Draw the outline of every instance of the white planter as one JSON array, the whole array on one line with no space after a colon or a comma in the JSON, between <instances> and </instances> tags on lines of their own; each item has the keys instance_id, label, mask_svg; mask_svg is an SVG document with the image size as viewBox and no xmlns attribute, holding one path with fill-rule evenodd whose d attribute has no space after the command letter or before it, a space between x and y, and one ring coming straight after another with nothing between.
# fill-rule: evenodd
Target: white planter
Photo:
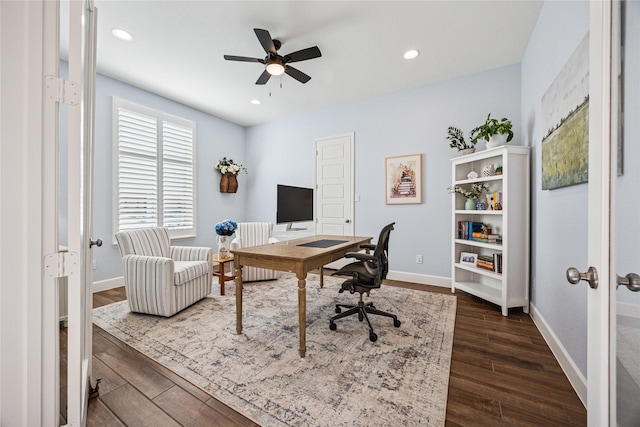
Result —
<instances>
[{"instance_id":1,"label":"white planter","mask_svg":"<svg viewBox=\"0 0 640 427\"><path fill-rule=\"evenodd\" d=\"M458 151L459 155L464 155L471 154L475 152L475 147L470 147L472 148L463 149Z\"/></svg>"},{"instance_id":2,"label":"white planter","mask_svg":"<svg viewBox=\"0 0 640 427\"><path fill-rule=\"evenodd\" d=\"M506 134L498 134L491 136L489 141L486 144L487 148L493 148L504 145L506 144L508 135Z\"/></svg>"}]
</instances>

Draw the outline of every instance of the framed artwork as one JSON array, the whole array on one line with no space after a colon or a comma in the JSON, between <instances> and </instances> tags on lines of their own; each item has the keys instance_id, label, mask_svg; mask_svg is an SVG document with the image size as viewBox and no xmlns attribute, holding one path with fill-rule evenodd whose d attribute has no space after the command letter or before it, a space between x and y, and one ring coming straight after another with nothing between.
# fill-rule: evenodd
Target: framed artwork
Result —
<instances>
[{"instance_id":1,"label":"framed artwork","mask_svg":"<svg viewBox=\"0 0 640 427\"><path fill-rule=\"evenodd\" d=\"M401 156L389 157L385 158L385 196L386 204L420 204L422 201L422 177L421 154L414 154Z\"/></svg>"},{"instance_id":2,"label":"framed artwork","mask_svg":"<svg viewBox=\"0 0 640 427\"><path fill-rule=\"evenodd\" d=\"M474 266L476 265L477 257L478 255L475 253L465 252L461 252L460 259L460 264L462 264Z\"/></svg>"}]
</instances>

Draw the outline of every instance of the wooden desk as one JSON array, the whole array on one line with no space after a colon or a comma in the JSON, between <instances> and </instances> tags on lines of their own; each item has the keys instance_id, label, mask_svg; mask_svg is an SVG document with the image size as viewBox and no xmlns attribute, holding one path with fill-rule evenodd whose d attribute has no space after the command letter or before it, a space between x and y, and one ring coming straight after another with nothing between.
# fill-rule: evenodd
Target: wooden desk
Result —
<instances>
[{"instance_id":1,"label":"wooden desk","mask_svg":"<svg viewBox=\"0 0 640 427\"><path fill-rule=\"evenodd\" d=\"M220 286L220 295L225 296L225 282L233 280L236 278L235 277L230 270L230 275L225 275L225 264L233 261L235 257L231 254L226 258L219 258L219 256L216 252L212 257L213 261L218 263L218 271L213 271L213 276L218 277L218 281Z\"/></svg>"},{"instance_id":2,"label":"wooden desk","mask_svg":"<svg viewBox=\"0 0 640 427\"><path fill-rule=\"evenodd\" d=\"M321 276L321 287L323 283L322 267L331 262L344 257L345 253L358 251L361 244L370 243L373 237L351 236L316 235L299 239L233 250L236 269L236 314L237 322L236 326L237 334L242 334L242 267L246 265L283 271L294 272L298 280L298 296L300 357L305 357L306 349L306 276L309 271L319 268ZM298 245L320 240L340 240L344 242L326 248L302 246Z\"/></svg>"}]
</instances>

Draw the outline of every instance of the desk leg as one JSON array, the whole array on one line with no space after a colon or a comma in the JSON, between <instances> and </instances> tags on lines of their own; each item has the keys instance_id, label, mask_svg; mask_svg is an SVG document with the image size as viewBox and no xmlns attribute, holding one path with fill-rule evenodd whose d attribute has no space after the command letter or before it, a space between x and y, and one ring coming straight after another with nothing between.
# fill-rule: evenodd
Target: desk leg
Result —
<instances>
[{"instance_id":1,"label":"desk leg","mask_svg":"<svg viewBox=\"0 0 640 427\"><path fill-rule=\"evenodd\" d=\"M236 269L236 330L238 335L242 333L242 292L243 288L242 277L242 266L237 264Z\"/></svg>"},{"instance_id":2,"label":"desk leg","mask_svg":"<svg viewBox=\"0 0 640 427\"><path fill-rule=\"evenodd\" d=\"M304 277L298 276L298 288L299 322L299 332L300 346L299 351L300 357L305 357L306 351L306 273Z\"/></svg>"},{"instance_id":3,"label":"desk leg","mask_svg":"<svg viewBox=\"0 0 640 427\"><path fill-rule=\"evenodd\" d=\"M323 274L324 266L321 266L320 269L320 287L323 288L324 282L323 277L324 279L324 272Z\"/></svg>"}]
</instances>

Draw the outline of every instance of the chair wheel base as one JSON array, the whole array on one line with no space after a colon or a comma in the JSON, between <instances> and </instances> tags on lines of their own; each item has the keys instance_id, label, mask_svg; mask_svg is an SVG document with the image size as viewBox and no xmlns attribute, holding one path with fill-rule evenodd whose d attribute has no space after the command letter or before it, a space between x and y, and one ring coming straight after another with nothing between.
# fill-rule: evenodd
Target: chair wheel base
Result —
<instances>
[{"instance_id":1,"label":"chair wheel base","mask_svg":"<svg viewBox=\"0 0 640 427\"><path fill-rule=\"evenodd\" d=\"M339 313L337 314L341 313L341 309L338 307L335 308L335 313Z\"/></svg>"},{"instance_id":2,"label":"chair wheel base","mask_svg":"<svg viewBox=\"0 0 640 427\"><path fill-rule=\"evenodd\" d=\"M331 329L329 330L335 331L337 329L337 325L335 323L331 322L330 323L329 328Z\"/></svg>"},{"instance_id":3,"label":"chair wheel base","mask_svg":"<svg viewBox=\"0 0 640 427\"><path fill-rule=\"evenodd\" d=\"M370 341L375 342L376 342L378 337L375 333L371 332L369 336Z\"/></svg>"},{"instance_id":4,"label":"chair wheel base","mask_svg":"<svg viewBox=\"0 0 640 427\"><path fill-rule=\"evenodd\" d=\"M401 321L396 319L394 319L394 327L400 327L401 325Z\"/></svg>"}]
</instances>

